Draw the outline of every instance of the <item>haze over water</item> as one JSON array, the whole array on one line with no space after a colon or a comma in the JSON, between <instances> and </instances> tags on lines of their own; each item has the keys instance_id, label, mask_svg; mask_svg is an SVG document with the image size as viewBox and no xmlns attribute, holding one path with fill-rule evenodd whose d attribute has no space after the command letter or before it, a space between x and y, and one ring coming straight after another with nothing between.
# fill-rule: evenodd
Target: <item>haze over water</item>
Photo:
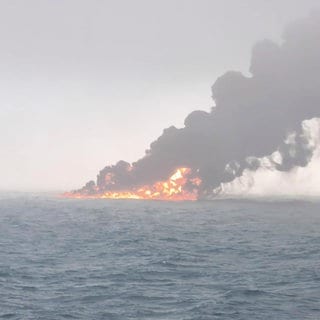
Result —
<instances>
[{"instance_id":1,"label":"haze over water","mask_svg":"<svg viewBox=\"0 0 320 320\"><path fill-rule=\"evenodd\" d=\"M7 319L291 319L320 319L319 299L320 291L319 260L320 231L319 200L296 201L226 200L199 202L170 202L119 200L69 200L41 194L7 194L1 194L0 219L0 319Z\"/></svg>"}]
</instances>

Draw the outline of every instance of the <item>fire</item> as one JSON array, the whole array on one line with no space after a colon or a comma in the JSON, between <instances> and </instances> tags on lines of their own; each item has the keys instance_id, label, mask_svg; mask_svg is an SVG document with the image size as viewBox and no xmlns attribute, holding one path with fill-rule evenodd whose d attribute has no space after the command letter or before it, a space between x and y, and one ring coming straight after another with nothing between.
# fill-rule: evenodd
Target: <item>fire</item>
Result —
<instances>
[{"instance_id":1,"label":"fire","mask_svg":"<svg viewBox=\"0 0 320 320\"><path fill-rule=\"evenodd\" d=\"M165 181L160 181L148 186L144 186L130 190L112 191L106 191L100 192L97 189L97 193L91 194L80 192L72 192L64 194L65 197L74 198L83 198L128 199L160 200L176 201L187 200L197 200L197 190L202 181L198 178L191 178L191 169L183 167L177 169L171 177Z\"/></svg>"}]
</instances>

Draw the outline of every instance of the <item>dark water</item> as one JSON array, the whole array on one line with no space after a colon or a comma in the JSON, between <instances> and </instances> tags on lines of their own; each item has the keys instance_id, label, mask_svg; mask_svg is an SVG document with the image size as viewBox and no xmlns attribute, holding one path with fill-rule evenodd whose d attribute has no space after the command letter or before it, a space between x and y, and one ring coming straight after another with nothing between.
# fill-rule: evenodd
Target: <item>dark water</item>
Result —
<instances>
[{"instance_id":1,"label":"dark water","mask_svg":"<svg viewBox=\"0 0 320 320\"><path fill-rule=\"evenodd\" d=\"M0 203L0 319L211 319L320 319L320 202L294 201L275 202L269 201L220 201L189 203L89 200L84 201L57 199L53 197L32 195L1 195Z\"/></svg>"}]
</instances>

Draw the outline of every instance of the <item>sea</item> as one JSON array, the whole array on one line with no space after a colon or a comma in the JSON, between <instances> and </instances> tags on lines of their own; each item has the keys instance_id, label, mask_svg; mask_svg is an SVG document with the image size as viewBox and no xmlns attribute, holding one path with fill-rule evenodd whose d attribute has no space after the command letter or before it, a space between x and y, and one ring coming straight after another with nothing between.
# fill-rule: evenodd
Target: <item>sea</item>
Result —
<instances>
[{"instance_id":1,"label":"sea","mask_svg":"<svg viewBox=\"0 0 320 320\"><path fill-rule=\"evenodd\" d=\"M94 319L132 319L136 320L149 319L170 320L257 319L320 319L320 201L316 199L219 199L210 201L178 202L123 200L87 200L65 199L55 194L17 193L0 193L0 319Z\"/></svg>"}]
</instances>

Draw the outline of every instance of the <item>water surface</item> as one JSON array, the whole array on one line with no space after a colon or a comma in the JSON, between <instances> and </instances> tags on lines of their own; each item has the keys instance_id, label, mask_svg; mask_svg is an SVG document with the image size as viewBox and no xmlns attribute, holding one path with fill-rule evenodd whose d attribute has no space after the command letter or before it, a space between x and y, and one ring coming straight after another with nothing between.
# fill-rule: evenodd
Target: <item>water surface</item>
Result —
<instances>
[{"instance_id":1,"label":"water surface","mask_svg":"<svg viewBox=\"0 0 320 320\"><path fill-rule=\"evenodd\" d=\"M53 196L32 194L1 194L0 199L0 319L187 319L320 319L320 201L259 201L229 200L171 203L151 201L99 200L83 200L61 199Z\"/></svg>"}]
</instances>

